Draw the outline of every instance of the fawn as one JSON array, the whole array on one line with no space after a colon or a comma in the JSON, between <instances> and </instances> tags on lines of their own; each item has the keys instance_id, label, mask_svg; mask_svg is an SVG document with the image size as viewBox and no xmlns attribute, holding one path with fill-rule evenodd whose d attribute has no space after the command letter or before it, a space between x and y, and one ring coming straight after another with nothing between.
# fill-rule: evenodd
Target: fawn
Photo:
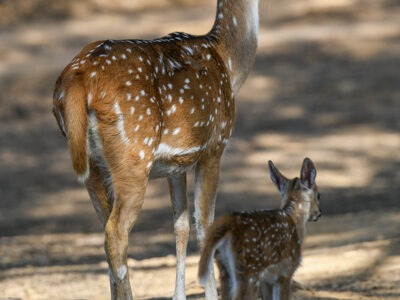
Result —
<instances>
[{"instance_id":1,"label":"fawn","mask_svg":"<svg viewBox=\"0 0 400 300\"><path fill-rule=\"evenodd\" d=\"M300 180L298 177L288 180L269 160L269 167L272 181L278 189L282 198L280 209L249 212L237 212L219 217L210 227L207 233L199 264L199 278L201 285L205 282L208 276L214 254L220 272L222 299L247 300L256 299L260 292L263 299L289 299L291 278L301 261L301 247L305 233L305 225L307 221L317 221L321 214L319 203L320 196L315 182L316 170L313 163L309 158L305 158L301 170Z\"/></svg>"},{"instance_id":2,"label":"fawn","mask_svg":"<svg viewBox=\"0 0 400 300\"><path fill-rule=\"evenodd\" d=\"M127 263L128 234L134 225L143 204L145 191L149 179L163 177L168 179L173 212L177 259L174 299L185 300L185 259L190 227L186 185L186 171L195 168L194 214L196 221L197 238L201 248L206 230L213 220L221 156L232 133L235 117L235 96L246 78L255 60L258 30L258 0L218 0L216 21L210 32L202 36L195 36L184 33L172 33L162 38L151 40L108 40L95 42L86 46L63 71L56 83L53 100L53 111L61 131L67 139L74 169L80 181L84 183L105 231L105 250L109 267L112 299L132 299ZM214 276L210 275L206 287L206 299L216 299L217 293Z\"/></svg>"}]
</instances>

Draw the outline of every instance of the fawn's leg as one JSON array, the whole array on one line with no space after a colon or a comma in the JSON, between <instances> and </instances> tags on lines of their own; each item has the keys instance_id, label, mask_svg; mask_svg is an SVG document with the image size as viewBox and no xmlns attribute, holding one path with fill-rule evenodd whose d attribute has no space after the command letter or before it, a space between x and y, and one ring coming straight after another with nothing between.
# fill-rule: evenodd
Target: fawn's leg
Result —
<instances>
[{"instance_id":1,"label":"fawn's leg","mask_svg":"<svg viewBox=\"0 0 400 300\"><path fill-rule=\"evenodd\" d=\"M270 284L266 282L262 282L260 286L261 299L262 298L264 300L268 300L273 299L272 294L273 296L273 285Z\"/></svg>"},{"instance_id":2,"label":"fawn's leg","mask_svg":"<svg viewBox=\"0 0 400 300\"><path fill-rule=\"evenodd\" d=\"M195 189L194 193L195 203L195 213L197 237L201 249L203 246L203 242L207 228L212 223L214 219L215 201L218 182L219 178L220 156L216 155L212 156L211 155L200 160L197 164L195 174ZM212 269L208 278L208 280L205 286L205 291L206 299L211 300L218 299L215 278L213 269Z\"/></svg>"},{"instance_id":3,"label":"fawn's leg","mask_svg":"<svg viewBox=\"0 0 400 300\"><path fill-rule=\"evenodd\" d=\"M233 253L231 248L231 244L230 239L225 239L222 245L217 249L216 254L216 259L220 274L221 294L223 300L228 300L235 299L237 295L238 290L237 273L236 275L237 270Z\"/></svg>"},{"instance_id":4,"label":"fawn's leg","mask_svg":"<svg viewBox=\"0 0 400 300\"><path fill-rule=\"evenodd\" d=\"M235 300L256 300L258 295L257 290L253 283L250 283L249 279L244 277L242 277L240 281L240 290L237 297L236 296Z\"/></svg>"},{"instance_id":5,"label":"fawn's leg","mask_svg":"<svg viewBox=\"0 0 400 300\"><path fill-rule=\"evenodd\" d=\"M285 300L289 299L290 291L290 278L283 277L279 277L278 281L277 282L273 284L272 293L272 299L275 300Z\"/></svg>"},{"instance_id":6,"label":"fawn's leg","mask_svg":"<svg viewBox=\"0 0 400 300\"><path fill-rule=\"evenodd\" d=\"M281 277L279 279L279 289L280 293L279 298L275 298L277 299L284 300L289 300L290 296L290 292L291 278ZM274 287L275 289L275 286Z\"/></svg>"},{"instance_id":7,"label":"fawn's leg","mask_svg":"<svg viewBox=\"0 0 400 300\"><path fill-rule=\"evenodd\" d=\"M230 286L229 282L230 280L228 271L223 259L220 255L217 250L216 256L216 260L219 271L220 277L221 297L222 300L228 300L232 299L230 291Z\"/></svg>"},{"instance_id":8,"label":"fawn's leg","mask_svg":"<svg viewBox=\"0 0 400 300\"><path fill-rule=\"evenodd\" d=\"M174 175L168 178L170 192L173 211L174 224L174 228L176 239L176 255L177 261L175 290L173 300L186 300L185 291L185 266L187 246L189 236L190 224L187 199L186 180L186 173L180 174Z\"/></svg>"}]
</instances>

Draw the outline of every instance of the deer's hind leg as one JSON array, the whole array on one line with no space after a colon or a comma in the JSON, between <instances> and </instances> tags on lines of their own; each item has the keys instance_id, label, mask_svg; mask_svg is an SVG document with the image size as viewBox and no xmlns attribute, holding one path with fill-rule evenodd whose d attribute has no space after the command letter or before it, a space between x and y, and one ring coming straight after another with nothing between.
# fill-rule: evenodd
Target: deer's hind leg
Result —
<instances>
[{"instance_id":1,"label":"deer's hind leg","mask_svg":"<svg viewBox=\"0 0 400 300\"><path fill-rule=\"evenodd\" d=\"M98 128L98 122L95 112L90 112L88 121L89 125L88 136L88 143L90 151L89 166L89 176L85 184L87 190L98 217L104 230L112 209L114 192L113 194L112 179L111 174L104 156L103 145Z\"/></svg>"},{"instance_id":2,"label":"deer's hind leg","mask_svg":"<svg viewBox=\"0 0 400 300\"><path fill-rule=\"evenodd\" d=\"M91 159L90 162L90 175L88 179L85 183L87 190L103 229L104 229L110 216L113 204L113 192L112 188L111 179L106 169L102 169L100 165L96 165L95 161ZM112 275L110 271L110 286L112 293L117 289L116 282L112 279Z\"/></svg>"},{"instance_id":3,"label":"deer's hind leg","mask_svg":"<svg viewBox=\"0 0 400 300\"><path fill-rule=\"evenodd\" d=\"M105 250L110 272L112 299L132 299L132 294L130 285L127 258L128 243L129 233L136 221L143 204L145 192L147 186L149 170L153 160L151 148L137 147L132 144L127 144L120 140L120 135L109 132L103 135L103 151L105 160L112 179L112 186L113 202L110 214L105 226Z\"/></svg>"},{"instance_id":4,"label":"deer's hind leg","mask_svg":"<svg viewBox=\"0 0 400 300\"><path fill-rule=\"evenodd\" d=\"M214 220L215 202L219 177L220 159L220 154L215 154L202 158L197 164L195 174L195 190L194 194L195 202L195 213L197 238L201 248L202 248L206 231L209 226ZM212 268L205 286L206 300L213 300L218 298L214 272L213 268Z\"/></svg>"},{"instance_id":5,"label":"deer's hind leg","mask_svg":"<svg viewBox=\"0 0 400 300\"><path fill-rule=\"evenodd\" d=\"M190 221L187 196L186 183L186 173L181 174L175 174L168 178L171 199L173 211L174 225L174 229L176 240L176 257L177 261L175 291L173 299L176 300L182 300L186 299L185 292L185 266L187 246L190 229Z\"/></svg>"},{"instance_id":6,"label":"deer's hind leg","mask_svg":"<svg viewBox=\"0 0 400 300\"><path fill-rule=\"evenodd\" d=\"M94 160L90 160L90 173L89 177L85 183L86 188L96 212L98 217L99 218L103 228L104 228L107 221L110 215L113 203L113 194L110 186L108 182L109 180L106 176L101 170L99 166L95 164Z\"/></svg>"},{"instance_id":7,"label":"deer's hind leg","mask_svg":"<svg viewBox=\"0 0 400 300\"><path fill-rule=\"evenodd\" d=\"M132 299L132 296L128 272L127 257L128 243L129 233L135 222L143 205L145 192L148 180L145 172L141 172L141 165L126 163L119 165L117 179L113 180L114 201L110 215L106 223L105 230L105 249L110 271L112 294L113 299Z\"/></svg>"}]
</instances>

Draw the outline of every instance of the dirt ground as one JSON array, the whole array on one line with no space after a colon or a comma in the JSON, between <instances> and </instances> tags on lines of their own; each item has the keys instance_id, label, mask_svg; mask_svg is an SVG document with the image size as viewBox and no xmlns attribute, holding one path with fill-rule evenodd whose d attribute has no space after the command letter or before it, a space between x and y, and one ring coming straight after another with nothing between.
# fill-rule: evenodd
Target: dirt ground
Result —
<instances>
[{"instance_id":1,"label":"dirt ground","mask_svg":"<svg viewBox=\"0 0 400 300\"><path fill-rule=\"evenodd\" d=\"M237 119L235 132L224 157L217 204L217 215L227 211L279 206L278 195L269 179L266 163L270 158L289 176L296 176L305 155L313 159L318 169L317 181L321 190L323 216L318 223L309 224L302 264L294 278L302 285L294 293L294 299L400 299L400 21L400 6L397 0L294 0L261 1L259 50L254 68L237 98ZM151 38L175 31L203 34L210 28L215 14L215 1L153 0L19 1L7 0L0 3L0 299L109 299L108 273L103 250L103 234L86 192L75 180L65 142L61 136L51 113L51 97L56 78L65 65L87 42L107 38ZM165 179L151 182L146 195L145 206L131 235L129 253L129 266L134 290L138 299L164 299L172 296L174 283L174 237L172 233L172 217ZM192 234L187 265L187 293L190 299L203 299L203 292L196 282L198 251Z\"/></svg>"}]
</instances>

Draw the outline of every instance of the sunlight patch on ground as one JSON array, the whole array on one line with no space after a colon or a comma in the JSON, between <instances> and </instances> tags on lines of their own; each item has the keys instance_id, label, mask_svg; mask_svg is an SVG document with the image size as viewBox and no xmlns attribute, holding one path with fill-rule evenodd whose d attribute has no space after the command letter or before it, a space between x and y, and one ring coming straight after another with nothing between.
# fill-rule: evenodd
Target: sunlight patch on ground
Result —
<instances>
[{"instance_id":1,"label":"sunlight patch on ground","mask_svg":"<svg viewBox=\"0 0 400 300\"><path fill-rule=\"evenodd\" d=\"M383 242L374 242L372 246L359 249L348 248L347 246L335 248L335 252L324 253L324 249L318 249L318 251L310 251L303 256L302 267L296 272L295 279L305 283L309 281L317 281L333 280L337 277L355 275L361 272L363 272L375 263L383 254L388 243L387 240Z\"/></svg>"},{"instance_id":2,"label":"sunlight patch on ground","mask_svg":"<svg viewBox=\"0 0 400 300\"><path fill-rule=\"evenodd\" d=\"M257 165L271 159L288 167L290 172L297 172L298 165L291 161L301 161L306 155L313 159L317 166L319 172L318 179L319 184L330 188L361 187L370 185L374 181L374 177L380 168L379 163L374 162L377 160L384 160L388 157L397 152L400 147L400 137L397 133L392 133L371 128L367 129L363 128L359 129L355 128L351 130L339 130L335 133L329 134L328 133L321 137L304 137L292 135L276 134L260 134L254 137L253 141L257 146L266 149L253 152L247 158L249 165ZM288 156L292 158L289 166L287 160ZM336 157L335 153L341 153L340 158ZM370 149L376 149L371 152Z\"/></svg>"},{"instance_id":3,"label":"sunlight patch on ground","mask_svg":"<svg viewBox=\"0 0 400 300\"><path fill-rule=\"evenodd\" d=\"M309 1L294 2L291 6L295 12L296 11L298 14L302 14L305 12L312 10L321 10L339 8L348 8L356 4L357 0L326 0L322 1L318 0L307 0Z\"/></svg>"},{"instance_id":4,"label":"sunlight patch on ground","mask_svg":"<svg viewBox=\"0 0 400 300\"><path fill-rule=\"evenodd\" d=\"M237 97L238 99L242 99L242 97L247 97L246 102L249 103L256 102L263 103L268 104L266 103L271 103L279 88L279 82L275 79L271 77L264 76L252 74L248 78L245 85L241 89L239 94Z\"/></svg>"}]
</instances>

